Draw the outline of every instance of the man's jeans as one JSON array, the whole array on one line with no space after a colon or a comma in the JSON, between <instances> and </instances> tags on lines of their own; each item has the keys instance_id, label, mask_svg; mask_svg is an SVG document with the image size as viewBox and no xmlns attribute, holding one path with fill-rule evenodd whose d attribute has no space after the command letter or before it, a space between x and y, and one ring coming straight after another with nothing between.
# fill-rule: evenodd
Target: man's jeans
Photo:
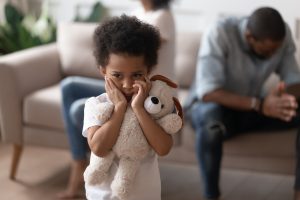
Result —
<instances>
[{"instance_id":1,"label":"man's jeans","mask_svg":"<svg viewBox=\"0 0 300 200\"><path fill-rule=\"evenodd\" d=\"M105 92L105 81L96 79L81 77L66 77L61 83L61 87L63 107L63 113L64 121L68 136L71 151L73 159L79 160L87 158L87 153L89 152L87 143L87 139L82 136L82 132L84 111L84 106L85 102L88 97L97 96L104 92Z\"/></svg>"},{"instance_id":2,"label":"man's jeans","mask_svg":"<svg viewBox=\"0 0 300 200\"><path fill-rule=\"evenodd\" d=\"M192 107L190 111L190 115L192 122L192 124L196 132L196 152L200 167L200 171L203 179L204 191L204 196L208 198L215 198L220 196L219 182L221 163L223 141L235 135L256 130L277 130L298 127L298 134L299 132L299 111L298 116L288 123L280 120L263 116L253 111L245 112L229 109L214 103L210 103L196 102ZM295 187L300 189L300 168L297 172L297 177ZM297 153L299 148L299 140L297 147Z\"/></svg>"}]
</instances>

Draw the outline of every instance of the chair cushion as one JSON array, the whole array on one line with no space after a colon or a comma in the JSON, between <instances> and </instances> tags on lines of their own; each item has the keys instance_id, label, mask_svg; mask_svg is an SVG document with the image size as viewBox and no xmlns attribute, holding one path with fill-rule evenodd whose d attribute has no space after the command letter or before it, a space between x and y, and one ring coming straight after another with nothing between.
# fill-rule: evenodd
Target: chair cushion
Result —
<instances>
[{"instance_id":1,"label":"chair cushion","mask_svg":"<svg viewBox=\"0 0 300 200\"><path fill-rule=\"evenodd\" d=\"M295 156L295 151L294 142L295 144L297 129L290 129L288 130L281 130L269 132L258 131L245 134L240 134L230 139L225 141L224 146L224 154L229 155L241 156L262 157L291 157ZM196 135L190 123L186 123L182 135L181 141L184 148L191 152L195 152L195 139Z\"/></svg>"},{"instance_id":2,"label":"chair cushion","mask_svg":"<svg viewBox=\"0 0 300 200\"><path fill-rule=\"evenodd\" d=\"M176 52L175 67L175 71L176 77L180 86L183 87L189 87L194 79L197 60L198 51L200 46L201 34L200 32L181 32L176 35Z\"/></svg>"},{"instance_id":3,"label":"chair cushion","mask_svg":"<svg viewBox=\"0 0 300 200\"><path fill-rule=\"evenodd\" d=\"M61 96L60 85L58 84L53 86L39 90L31 94L24 99L23 115L24 122L26 125L40 127L45 127L53 129L64 130L63 118L61 108Z\"/></svg>"},{"instance_id":4,"label":"chair cushion","mask_svg":"<svg viewBox=\"0 0 300 200\"><path fill-rule=\"evenodd\" d=\"M101 77L98 69L96 63L95 59L93 55L93 34L95 29L97 25L96 23L61 23L58 25L57 36L57 42L62 68L62 72L65 76L76 75L82 76L93 77L97 78Z\"/></svg>"},{"instance_id":5,"label":"chair cushion","mask_svg":"<svg viewBox=\"0 0 300 200\"><path fill-rule=\"evenodd\" d=\"M296 39L295 41L296 51L295 53L296 59L298 63L298 64L300 68L300 39Z\"/></svg>"}]
</instances>

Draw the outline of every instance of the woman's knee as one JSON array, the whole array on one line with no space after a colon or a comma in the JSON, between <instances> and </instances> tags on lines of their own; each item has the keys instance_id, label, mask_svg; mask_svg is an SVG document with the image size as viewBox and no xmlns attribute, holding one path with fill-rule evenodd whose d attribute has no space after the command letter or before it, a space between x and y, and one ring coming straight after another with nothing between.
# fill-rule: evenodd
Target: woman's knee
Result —
<instances>
[{"instance_id":1,"label":"woman's knee","mask_svg":"<svg viewBox=\"0 0 300 200\"><path fill-rule=\"evenodd\" d=\"M76 87L76 77L70 76L71 77L67 77L62 80L60 84L61 85L61 89L63 94L68 93L68 92L73 90L74 87Z\"/></svg>"},{"instance_id":2,"label":"woman's knee","mask_svg":"<svg viewBox=\"0 0 300 200\"><path fill-rule=\"evenodd\" d=\"M76 126L80 128L82 128L84 113L84 109L86 98L82 98L84 99L80 99L73 102L70 109L70 116L72 123Z\"/></svg>"}]
</instances>

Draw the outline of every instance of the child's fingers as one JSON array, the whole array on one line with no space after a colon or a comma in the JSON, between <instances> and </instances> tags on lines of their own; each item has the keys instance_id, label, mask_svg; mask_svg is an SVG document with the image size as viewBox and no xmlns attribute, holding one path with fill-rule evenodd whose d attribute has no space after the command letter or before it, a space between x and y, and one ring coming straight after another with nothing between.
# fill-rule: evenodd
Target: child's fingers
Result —
<instances>
[{"instance_id":1,"label":"child's fingers","mask_svg":"<svg viewBox=\"0 0 300 200\"><path fill-rule=\"evenodd\" d=\"M151 89L152 83L148 77L145 77L145 78L147 85L147 91L149 91Z\"/></svg>"},{"instance_id":2,"label":"child's fingers","mask_svg":"<svg viewBox=\"0 0 300 200\"><path fill-rule=\"evenodd\" d=\"M106 78L106 91L107 93L111 93L111 92L113 89L113 84L110 78Z\"/></svg>"},{"instance_id":3,"label":"child's fingers","mask_svg":"<svg viewBox=\"0 0 300 200\"><path fill-rule=\"evenodd\" d=\"M110 85L109 81L107 77L103 77L105 78L105 89L107 93L110 89Z\"/></svg>"},{"instance_id":4,"label":"child's fingers","mask_svg":"<svg viewBox=\"0 0 300 200\"><path fill-rule=\"evenodd\" d=\"M145 76L145 82L147 83L151 83L150 79L148 78L150 77Z\"/></svg>"},{"instance_id":5,"label":"child's fingers","mask_svg":"<svg viewBox=\"0 0 300 200\"><path fill-rule=\"evenodd\" d=\"M140 92L138 91L143 90L143 87L141 83L140 82L136 82L133 84L133 88L134 87L136 92Z\"/></svg>"},{"instance_id":6,"label":"child's fingers","mask_svg":"<svg viewBox=\"0 0 300 200\"><path fill-rule=\"evenodd\" d=\"M110 94L117 89L117 88L112 80L113 79L107 78L106 79L106 83L105 88L106 86L106 92Z\"/></svg>"},{"instance_id":7,"label":"child's fingers","mask_svg":"<svg viewBox=\"0 0 300 200\"><path fill-rule=\"evenodd\" d=\"M143 87L142 83L140 82L135 82L133 85L133 87L138 87L138 89L142 89Z\"/></svg>"},{"instance_id":8,"label":"child's fingers","mask_svg":"<svg viewBox=\"0 0 300 200\"><path fill-rule=\"evenodd\" d=\"M148 83L144 81L137 80L136 82L135 80L135 84L137 84L141 85L144 91L147 91L148 86L149 88L149 83Z\"/></svg>"},{"instance_id":9,"label":"child's fingers","mask_svg":"<svg viewBox=\"0 0 300 200\"><path fill-rule=\"evenodd\" d=\"M142 81L136 81L134 85L135 89L136 87L135 91L137 91L137 94L140 95L144 95L146 90L145 86L146 88L146 83Z\"/></svg>"},{"instance_id":10,"label":"child's fingers","mask_svg":"<svg viewBox=\"0 0 300 200\"><path fill-rule=\"evenodd\" d=\"M106 82L109 90L112 90L117 88L115 84L114 83L111 78L106 78Z\"/></svg>"}]
</instances>

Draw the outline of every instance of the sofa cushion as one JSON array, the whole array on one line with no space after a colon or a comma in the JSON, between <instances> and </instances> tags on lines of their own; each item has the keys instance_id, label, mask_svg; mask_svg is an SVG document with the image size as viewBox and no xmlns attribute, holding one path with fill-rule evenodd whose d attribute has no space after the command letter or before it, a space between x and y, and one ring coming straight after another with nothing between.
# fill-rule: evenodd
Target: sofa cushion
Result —
<instances>
[{"instance_id":1,"label":"sofa cushion","mask_svg":"<svg viewBox=\"0 0 300 200\"><path fill-rule=\"evenodd\" d=\"M295 42L296 50L296 54L295 52L296 59L298 63L298 64L300 68L300 39L296 39Z\"/></svg>"},{"instance_id":2,"label":"sofa cushion","mask_svg":"<svg viewBox=\"0 0 300 200\"><path fill-rule=\"evenodd\" d=\"M286 130L279 130L268 132L260 131L243 134L238 135L238 136L226 141L224 150L226 154L236 155L263 156L277 156L281 157L290 156L295 156L295 145L297 129L288 129Z\"/></svg>"},{"instance_id":3,"label":"sofa cushion","mask_svg":"<svg viewBox=\"0 0 300 200\"><path fill-rule=\"evenodd\" d=\"M176 79L177 79L180 86L186 88L190 86L193 81L195 73L195 71L197 60L198 50L200 46L201 34L200 32L181 32L176 35L176 48L175 69Z\"/></svg>"},{"instance_id":4,"label":"sofa cushion","mask_svg":"<svg viewBox=\"0 0 300 200\"><path fill-rule=\"evenodd\" d=\"M274 157L278 156L280 157L291 156L295 156L295 148L294 144L296 139L296 129L287 130L266 132L260 131L242 134L240 134L230 139L225 141L224 146L224 153L228 155L242 156L265 157ZM189 123L185 123L185 126L183 130L183 134L181 140L183 147L192 152L195 152L195 133L193 129Z\"/></svg>"},{"instance_id":5,"label":"sofa cushion","mask_svg":"<svg viewBox=\"0 0 300 200\"><path fill-rule=\"evenodd\" d=\"M23 114L24 124L37 127L44 127L52 129L64 130L63 118L61 108L61 96L60 85L58 84L53 86L39 90L26 97L24 100Z\"/></svg>"},{"instance_id":6,"label":"sofa cushion","mask_svg":"<svg viewBox=\"0 0 300 200\"><path fill-rule=\"evenodd\" d=\"M91 77L99 78L100 74L96 66L96 63L93 54L93 34L97 24L93 23L61 23L58 25L57 36L57 42L62 68L62 72L65 76L74 75L84 76Z\"/></svg>"}]
</instances>

